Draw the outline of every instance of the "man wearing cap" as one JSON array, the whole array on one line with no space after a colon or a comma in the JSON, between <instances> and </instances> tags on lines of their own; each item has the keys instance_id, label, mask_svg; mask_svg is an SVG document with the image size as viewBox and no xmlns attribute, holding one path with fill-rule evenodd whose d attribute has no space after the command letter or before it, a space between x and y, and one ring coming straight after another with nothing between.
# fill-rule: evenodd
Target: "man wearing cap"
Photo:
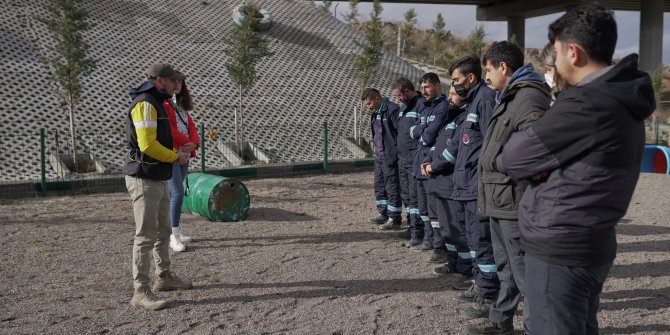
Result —
<instances>
[{"instance_id":1,"label":"man wearing cap","mask_svg":"<svg viewBox=\"0 0 670 335\"><path fill-rule=\"evenodd\" d=\"M170 64L154 64L147 69L148 80L138 87L130 90L130 96L133 100L127 115L125 128L128 151L124 158L123 171L126 175L125 182L132 201L136 228L133 247L133 261L132 268L135 292L131 301L131 305L151 310L158 310L167 307L168 303L157 298L153 292L180 289L188 289L192 287L191 282L178 278L170 269L169 246L171 230L169 218L169 191L167 187L167 180L171 179L173 162L185 163L190 156L188 152L174 151L169 120L161 102L172 97L178 80L184 80L183 75L177 74ZM150 255L153 251L155 266L157 276L152 289L150 285L149 273L150 267Z\"/></svg>"}]
</instances>

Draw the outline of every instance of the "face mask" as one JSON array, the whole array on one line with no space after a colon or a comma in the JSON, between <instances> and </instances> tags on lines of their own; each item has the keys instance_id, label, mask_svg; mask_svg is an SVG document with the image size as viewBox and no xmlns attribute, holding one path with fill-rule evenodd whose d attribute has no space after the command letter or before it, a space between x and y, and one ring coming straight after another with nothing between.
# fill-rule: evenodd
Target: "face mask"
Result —
<instances>
[{"instance_id":1,"label":"face mask","mask_svg":"<svg viewBox=\"0 0 670 335\"><path fill-rule=\"evenodd\" d=\"M453 83L452 86L453 86L456 93L458 95L464 98L467 92L467 91L464 85L462 84L457 84Z\"/></svg>"},{"instance_id":2,"label":"face mask","mask_svg":"<svg viewBox=\"0 0 670 335\"><path fill-rule=\"evenodd\" d=\"M554 88L555 84L554 79L552 75L548 73L545 73L544 75L546 83L552 88Z\"/></svg>"}]
</instances>

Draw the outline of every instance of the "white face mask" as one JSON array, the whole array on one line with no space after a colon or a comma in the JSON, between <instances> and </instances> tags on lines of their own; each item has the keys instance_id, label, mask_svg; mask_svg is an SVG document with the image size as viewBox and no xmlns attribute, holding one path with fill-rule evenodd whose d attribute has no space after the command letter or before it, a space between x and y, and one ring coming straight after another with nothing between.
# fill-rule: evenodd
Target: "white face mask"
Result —
<instances>
[{"instance_id":1,"label":"white face mask","mask_svg":"<svg viewBox=\"0 0 670 335\"><path fill-rule=\"evenodd\" d=\"M546 83L552 88L554 88L555 84L554 79L552 75L548 73L545 73L544 75Z\"/></svg>"}]
</instances>

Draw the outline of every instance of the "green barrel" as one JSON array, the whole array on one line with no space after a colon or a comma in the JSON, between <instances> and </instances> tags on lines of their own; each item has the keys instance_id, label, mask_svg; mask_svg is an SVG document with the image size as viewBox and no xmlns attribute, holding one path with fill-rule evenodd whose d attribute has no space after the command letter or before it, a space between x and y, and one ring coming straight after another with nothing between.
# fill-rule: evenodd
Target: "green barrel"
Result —
<instances>
[{"instance_id":1,"label":"green barrel","mask_svg":"<svg viewBox=\"0 0 670 335\"><path fill-rule=\"evenodd\" d=\"M238 221L246 219L250 205L250 199L248 191L245 185L241 182L237 180L209 174L190 172L188 178L189 191L183 201L182 212L198 214L212 221Z\"/></svg>"}]
</instances>

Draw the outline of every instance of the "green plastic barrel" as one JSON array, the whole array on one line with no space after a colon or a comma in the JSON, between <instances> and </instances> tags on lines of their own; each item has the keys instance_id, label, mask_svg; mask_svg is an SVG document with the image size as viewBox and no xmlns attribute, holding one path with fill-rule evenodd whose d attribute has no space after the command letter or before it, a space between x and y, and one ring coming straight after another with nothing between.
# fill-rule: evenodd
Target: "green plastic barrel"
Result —
<instances>
[{"instance_id":1,"label":"green plastic barrel","mask_svg":"<svg viewBox=\"0 0 670 335\"><path fill-rule=\"evenodd\" d=\"M250 205L250 199L248 191L245 185L241 182L237 180L214 175L190 172L188 175L189 193L185 196L183 201L182 212L198 214L206 218L211 221L238 221L246 219Z\"/></svg>"}]
</instances>

